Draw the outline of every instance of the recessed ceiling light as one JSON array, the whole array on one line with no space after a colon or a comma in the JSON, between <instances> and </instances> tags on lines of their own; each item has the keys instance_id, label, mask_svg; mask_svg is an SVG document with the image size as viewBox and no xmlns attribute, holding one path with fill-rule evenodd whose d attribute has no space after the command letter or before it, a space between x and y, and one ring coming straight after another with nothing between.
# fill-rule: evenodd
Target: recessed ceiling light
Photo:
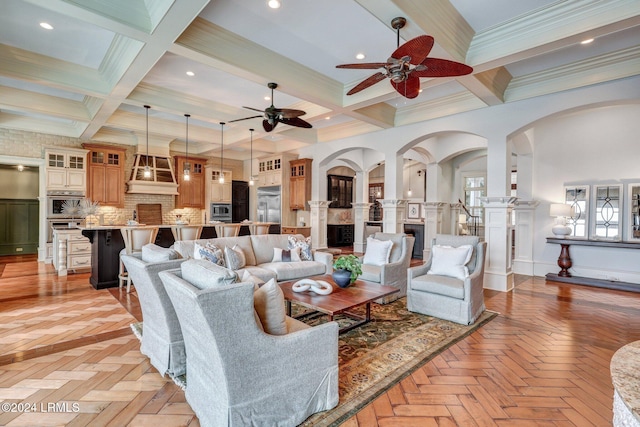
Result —
<instances>
[{"instance_id":1,"label":"recessed ceiling light","mask_svg":"<svg viewBox=\"0 0 640 427\"><path fill-rule=\"evenodd\" d=\"M264 99L265 100L269 101L271 99L270 96L265 96Z\"/></svg>"},{"instance_id":2,"label":"recessed ceiling light","mask_svg":"<svg viewBox=\"0 0 640 427\"><path fill-rule=\"evenodd\" d=\"M580 42L584 45L589 44L595 40L593 38L589 38L591 39L587 39Z\"/></svg>"},{"instance_id":3,"label":"recessed ceiling light","mask_svg":"<svg viewBox=\"0 0 640 427\"><path fill-rule=\"evenodd\" d=\"M365 55L363 53L359 53L357 54L356 55L356 59L360 60L365 59Z\"/></svg>"},{"instance_id":4,"label":"recessed ceiling light","mask_svg":"<svg viewBox=\"0 0 640 427\"><path fill-rule=\"evenodd\" d=\"M46 22L41 22L39 25L43 28L48 30L52 30L53 28L53 26Z\"/></svg>"},{"instance_id":5,"label":"recessed ceiling light","mask_svg":"<svg viewBox=\"0 0 640 427\"><path fill-rule=\"evenodd\" d=\"M329 120L332 118L330 116L326 116L325 119L325 120Z\"/></svg>"},{"instance_id":6,"label":"recessed ceiling light","mask_svg":"<svg viewBox=\"0 0 640 427\"><path fill-rule=\"evenodd\" d=\"M195 73L192 71L187 71L186 74L191 77L195 76Z\"/></svg>"},{"instance_id":7,"label":"recessed ceiling light","mask_svg":"<svg viewBox=\"0 0 640 427\"><path fill-rule=\"evenodd\" d=\"M282 3L278 0L268 0L267 3L270 8L275 9L280 8L281 4Z\"/></svg>"}]
</instances>

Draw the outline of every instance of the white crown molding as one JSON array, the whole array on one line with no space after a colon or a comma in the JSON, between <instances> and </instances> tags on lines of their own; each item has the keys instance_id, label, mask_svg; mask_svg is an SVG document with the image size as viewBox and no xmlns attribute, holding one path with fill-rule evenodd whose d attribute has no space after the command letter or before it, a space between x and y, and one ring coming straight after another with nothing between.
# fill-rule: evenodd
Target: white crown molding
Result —
<instances>
[{"instance_id":1,"label":"white crown molding","mask_svg":"<svg viewBox=\"0 0 640 427\"><path fill-rule=\"evenodd\" d=\"M460 93L449 95L449 96L399 109L396 115L395 125L399 126L437 118L472 110L483 108L487 106L481 99L466 90Z\"/></svg>"},{"instance_id":2,"label":"white crown molding","mask_svg":"<svg viewBox=\"0 0 640 427\"><path fill-rule=\"evenodd\" d=\"M505 94L505 100L509 102L557 92L636 75L640 69L640 46L635 46L627 49L576 62L571 64L513 79Z\"/></svg>"},{"instance_id":3,"label":"white crown molding","mask_svg":"<svg viewBox=\"0 0 640 427\"><path fill-rule=\"evenodd\" d=\"M502 25L490 28L475 35L466 58L468 64L474 66L496 62L491 67L503 65L506 57L531 50L530 54L539 54L559 47L568 42L563 40L569 38L571 43L580 41L581 34L590 31L593 37L595 28L603 32L608 31L606 27L620 21L631 19L633 20L624 24L629 27L640 23L640 2L625 0L582 0L580 1L561 1L528 14L520 16Z\"/></svg>"}]
</instances>

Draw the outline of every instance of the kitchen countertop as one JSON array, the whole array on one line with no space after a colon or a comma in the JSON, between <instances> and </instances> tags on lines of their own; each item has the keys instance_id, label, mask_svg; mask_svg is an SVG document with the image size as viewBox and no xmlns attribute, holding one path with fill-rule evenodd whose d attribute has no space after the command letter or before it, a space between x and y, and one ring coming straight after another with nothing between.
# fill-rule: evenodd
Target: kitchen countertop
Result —
<instances>
[{"instance_id":1,"label":"kitchen countertop","mask_svg":"<svg viewBox=\"0 0 640 427\"><path fill-rule=\"evenodd\" d=\"M620 348L612 357L610 366L612 381L615 390L614 401L614 426L640 426L640 341L635 341Z\"/></svg>"}]
</instances>

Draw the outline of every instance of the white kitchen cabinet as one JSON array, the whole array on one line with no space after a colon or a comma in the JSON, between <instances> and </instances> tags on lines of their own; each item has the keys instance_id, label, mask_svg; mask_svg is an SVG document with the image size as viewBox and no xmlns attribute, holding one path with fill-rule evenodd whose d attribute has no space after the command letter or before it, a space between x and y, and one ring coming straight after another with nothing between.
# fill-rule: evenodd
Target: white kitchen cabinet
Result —
<instances>
[{"instance_id":1,"label":"white kitchen cabinet","mask_svg":"<svg viewBox=\"0 0 640 427\"><path fill-rule=\"evenodd\" d=\"M46 187L47 191L52 190L73 191L86 192L86 181L87 165L86 161L88 150L81 149L61 148L49 148L45 150L45 161Z\"/></svg>"},{"instance_id":2,"label":"white kitchen cabinet","mask_svg":"<svg viewBox=\"0 0 640 427\"><path fill-rule=\"evenodd\" d=\"M54 229L53 238L53 264L59 276L65 276L71 270L75 271L89 269L91 266L91 244L88 238L83 236L80 229L63 227Z\"/></svg>"},{"instance_id":3,"label":"white kitchen cabinet","mask_svg":"<svg viewBox=\"0 0 640 427\"><path fill-rule=\"evenodd\" d=\"M207 167L207 174L206 172L207 180L206 184L207 192L206 194L207 198L207 204L212 203L231 203L232 199L232 170L223 170L222 172L224 176L224 183L219 183L220 173L220 169L209 167Z\"/></svg>"}]
</instances>

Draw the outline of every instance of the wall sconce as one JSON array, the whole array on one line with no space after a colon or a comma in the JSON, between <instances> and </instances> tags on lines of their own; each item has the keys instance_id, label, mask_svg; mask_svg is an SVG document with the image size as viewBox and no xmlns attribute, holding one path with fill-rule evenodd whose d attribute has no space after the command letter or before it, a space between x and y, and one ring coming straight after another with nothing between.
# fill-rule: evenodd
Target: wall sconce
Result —
<instances>
[{"instance_id":1,"label":"wall sconce","mask_svg":"<svg viewBox=\"0 0 640 427\"><path fill-rule=\"evenodd\" d=\"M573 210L571 205L563 203L559 203L555 204L550 204L550 217L556 217L555 224L552 228L552 232L557 236L563 237L571 234L571 227L566 226L566 218L573 216Z\"/></svg>"}]
</instances>

